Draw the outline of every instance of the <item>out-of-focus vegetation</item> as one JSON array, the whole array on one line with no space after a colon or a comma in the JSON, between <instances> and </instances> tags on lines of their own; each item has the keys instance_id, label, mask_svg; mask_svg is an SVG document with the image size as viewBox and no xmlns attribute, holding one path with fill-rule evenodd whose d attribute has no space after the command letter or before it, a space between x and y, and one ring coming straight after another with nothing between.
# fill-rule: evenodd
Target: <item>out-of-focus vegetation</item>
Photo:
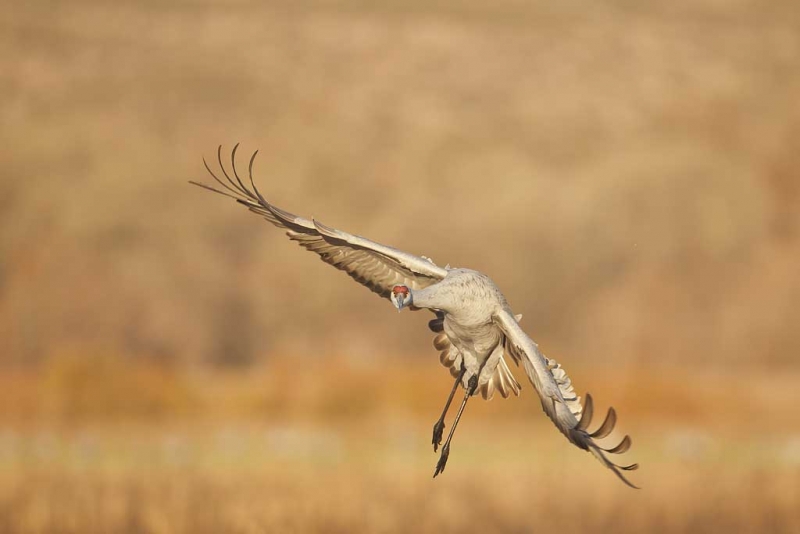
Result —
<instances>
[{"instance_id":1,"label":"out-of-focus vegetation","mask_svg":"<svg viewBox=\"0 0 800 534\"><path fill-rule=\"evenodd\" d=\"M492 2L288 1L57 3L36 0L16 4L0 21L0 528L5 532L517 532L530 530L791 532L800 529L800 396L800 330L794 309L800 297L800 8L795 1L751 2L592 3L501 0ZM632 477L646 489L634 493L556 433L526 386L521 399L469 403L445 476L430 481L435 463L428 436L451 383L430 345L426 312L401 314L243 209L185 183L206 178L201 159L239 141L244 152L260 149L255 171L260 189L281 207L438 261L485 271L501 286L529 333L568 370L577 388L620 412L620 429L635 438L629 457L644 467Z\"/></svg>"},{"instance_id":2,"label":"out-of-focus vegetation","mask_svg":"<svg viewBox=\"0 0 800 534\"><path fill-rule=\"evenodd\" d=\"M527 532L531 529L624 532L795 532L799 523L797 473L773 462L744 463L732 442L701 458L682 451L693 437L685 436L671 446L672 461L660 463L658 454L646 454L648 487L638 492L623 486L586 454L579 454L529 427L503 424L483 425L467 419L444 476L430 480L436 457L427 446L428 434L411 421L396 418L391 424L367 418L357 426L325 425L222 427L192 431L170 428L153 433L153 427L116 429L111 435L86 432L70 435L3 436L2 446L29 447L28 456L0 479L0 525L10 532L120 532L240 532ZM380 439L364 437L380 427Z\"/></svg>"},{"instance_id":3,"label":"out-of-focus vegetation","mask_svg":"<svg viewBox=\"0 0 800 534\"><path fill-rule=\"evenodd\" d=\"M248 363L291 351L313 360L335 352L372 360L386 357L388 337L407 339L402 356L428 357L429 342L420 318L392 317L391 308L235 205L184 183L206 177L200 157L214 160L216 145L243 141L243 151L262 150L255 170L263 191L280 206L443 262L490 272L544 346L575 361L710 363L718 364L795 363L800 341L792 311L800 290L798 239L800 188L796 142L800 125L797 7L780 1L768 10L742 1L733 7L693 1L646 7L543 2L446 3L437 7L344 1L237 3L216 7L201 3L23 3L4 19L0 55L3 62L0 311L3 361L24 364L43 359L67 342L108 344L136 357L193 362Z\"/></svg>"}]
</instances>

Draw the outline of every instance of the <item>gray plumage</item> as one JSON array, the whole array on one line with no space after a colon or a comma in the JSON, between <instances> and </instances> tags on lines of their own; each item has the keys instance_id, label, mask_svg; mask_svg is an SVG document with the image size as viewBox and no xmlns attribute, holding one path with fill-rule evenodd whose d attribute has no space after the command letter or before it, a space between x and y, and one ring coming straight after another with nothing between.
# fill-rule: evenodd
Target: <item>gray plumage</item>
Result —
<instances>
[{"instance_id":1,"label":"gray plumage","mask_svg":"<svg viewBox=\"0 0 800 534\"><path fill-rule=\"evenodd\" d=\"M278 227L285 229L288 237L374 292L391 300L397 308L430 309L437 315L428 325L435 334L434 346L441 351L440 360L467 392L444 447L435 475L443 471L449 452L450 440L469 396L479 393L486 399L491 399L497 390L505 398L512 394L519 395L521 388L507 365L506 356L522 367L540 399L544 412L571 443L590 452L629 486L636 487L627 480L623 472L638 469L638 464L620 466L610 461L605 453L620 454L629 450L631 441L627 435L616 447L602 448L594 441L609 435L616 424L616 412L611 407L603 424L592 433L588 429L593 413L592 397L587 395L583 406L566 373L558 363L544 356L534 341L525 334L502 293L486 275L473 270L437 266L428 258L413 255L287 212L267 202L256 187L252 177L254 153L249 164L249 187L242 181L236 168L236 146L231 154L230 175L221 159L221 146L217 153L223 179L216 175L206 163L206 168L221 188L195 182L191 183L234 199ZM433 444L436 451L444 424L444 416L453 396L452 392L442 416L435 426Z\"/></svg>"}]
</instances>

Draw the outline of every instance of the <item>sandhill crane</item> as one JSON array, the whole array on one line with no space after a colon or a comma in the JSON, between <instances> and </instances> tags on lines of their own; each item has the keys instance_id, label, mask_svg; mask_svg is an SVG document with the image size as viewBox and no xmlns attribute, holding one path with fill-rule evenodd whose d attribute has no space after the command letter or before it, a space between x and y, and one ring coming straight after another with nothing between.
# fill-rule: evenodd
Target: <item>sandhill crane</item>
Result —
<instances>
[{"instance_id":1,"label":"sandhill crane","mask_svg":"<svg viewBox=\"0 0 800 534\"><path fill-rule=\"evenodd\" d=\"M205 168L220 188L192 181L190 183L231 198L285 231L288 237L382 297L388 298L398 310L427 308L436 315L428 325L435 334L434 346L441 351L440 360L450 371L455 380L442 413L433 428L432 444L435 452L441 444L447 412L459 386L466 391L443 447L433 477L444 471L450 452L451 440L469 398L479 393L488 401L497 390L504 399L512 393L518 397L521 388L506 363L506 355L523 368L540 399L544 412L572 444L590 452L626 484L635 488L622 472L638 469L638 464L623 466L611 462L605 453L620 454L630 449L631 441L628 435L615 447L603 448L594 440L609 436L616 423L616 411L610 408L604 421L593 433L588 430L593 414L593 401L588 393L583 406L565 371L556 361L546 358L519 325L520 316L514 315L502 293L486 275L473 270L438 266L429 258L416 256L325 225L316 220L299 217L267 202L253 181L253 165L257 151L251 157L248 170L249 188L241 178L236 168L237 143L232 152L229 173L222 161L222 146L217 150L217 160L224 180L214 173L204 159Z\"/></svg>"}]
</instances>

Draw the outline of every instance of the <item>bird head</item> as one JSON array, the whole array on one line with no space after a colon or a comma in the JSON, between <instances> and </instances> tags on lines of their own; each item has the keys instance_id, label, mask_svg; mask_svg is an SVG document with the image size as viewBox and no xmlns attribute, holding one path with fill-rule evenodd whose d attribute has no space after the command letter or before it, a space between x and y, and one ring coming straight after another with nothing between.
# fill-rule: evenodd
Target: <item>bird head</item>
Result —
<instances>
[{"instance_id":1,"label":"bird head","mask_svg":"<svg viewBox=\"0 0 800 534\"><path fill-rule=\"evenodd\" d=\"M403 307L411 305L413 300L410 290L406 285L397 285L392 288L390 298L392 302L400 312L403 308Z\"/></svg>"}]
</instances>

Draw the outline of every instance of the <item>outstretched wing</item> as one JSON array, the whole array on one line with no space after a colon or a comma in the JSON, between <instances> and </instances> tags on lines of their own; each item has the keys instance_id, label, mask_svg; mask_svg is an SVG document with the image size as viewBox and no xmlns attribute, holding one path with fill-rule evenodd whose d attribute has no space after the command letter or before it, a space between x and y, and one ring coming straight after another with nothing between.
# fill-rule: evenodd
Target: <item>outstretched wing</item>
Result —
<instances>
[{"instance_id":1,"label":"outstretched wing","mask_svg":"<svg viewBox=\"0 0 800 534\"><path fill-rule=\"evenodd\" d=\"M528 337L510 312L502 311L495 314L496 321L506 335L506 350L515 360L518 365L521 359L530 381L538 393L544 411L562 433L574 444L580 448L589 451L602 463L611 470L627 485L636 488L632 483L625 478L622 471L631 471L638 468L638 464L623 466L615 464L609 460L605 453L618 454L626 452L631 446L630 436L625 436L617 446L606 449L599 446L594 440L608 436L612 431L616 423L616 411L611 407L605 419L598 429L590 433L588 429L593 413L593 404L591 396L587 393L585 405L581 406L580 399L576 396L570 380L559 364L546 358L539 350L537 345Z\"/></svg>"},{"instance_id":2,"label":"outstretched wing","mask_svg":"<svg viewBox=\"0 0 800 534\"><path fill-rule=\"evenodd\" d=\"M428 258L420 257L327 226L315 220L310 220L297 216L267 202L254 184L252 171L257 151L251 157L248 170L249 186L240 178L236 168L236 158L237 144L231 153L230 174L226 169L221 157L222 147L217 150L218 162L224 180L214 173L204 158L204 163L208 172L221 188L192 181L190 183L231 198L258 214L277 227L285 229L288 237L307 249L318 254L323 261L345 272L355 280L381 296L388 298L394 285L405 285L413 289L420 289L436 283L446 276L447 270L436 265Z\"/></svg>"}]
</instances>

